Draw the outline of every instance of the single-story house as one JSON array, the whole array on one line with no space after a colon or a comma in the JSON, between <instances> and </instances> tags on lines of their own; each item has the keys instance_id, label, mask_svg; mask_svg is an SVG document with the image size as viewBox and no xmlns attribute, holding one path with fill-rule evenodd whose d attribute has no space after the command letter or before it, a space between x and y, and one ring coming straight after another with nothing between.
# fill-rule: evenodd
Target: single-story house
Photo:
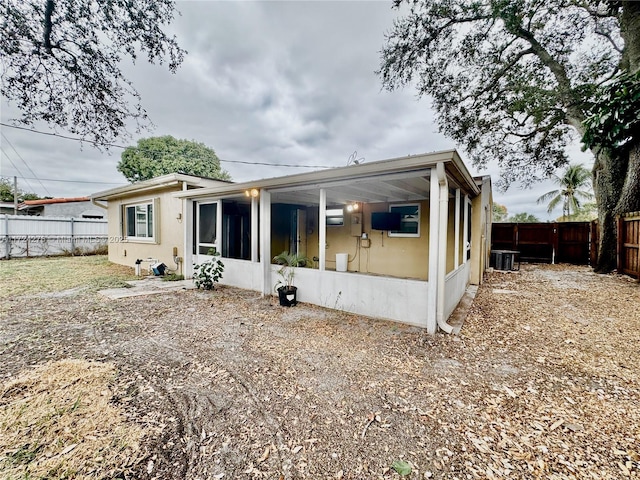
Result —
<instances>
[{"instance_id":1,"label":"single-story house","mask_svg":"<svg viewBox=\"0 0 640 480\"><path fill-rule=\"evenodd\" d=\"M295 268L294 284L298 287L298 300L334 309L416 325L433 334L439 328L449 333L452 329L446 322L470 284L479 284L488 262L491 227L491 185L489 176L473 178L455 150L450 150L242 183L221 182L177 175L164 177L94 194L93 202L107 201L110 239L109 259L114 262L130 265L138 258L152 257L169 265L175 257L187 279L193 274L193 265L210 259L211 247L221 253L225 268L221 283L258 291L265 295L274 294L279 266L272 263L273 257L286 250L312 259L307 266Z\"/></svg>"},{"instance_id":2,"label":"single-story house","mask_svg":"<svg viewBox=\"0 0 640 480\"><path fill-rule=\"evenodd\" d=\"M115 263L134 267L137 260L154 260L165 263L170 269L182 274L189 274L191 270L185 271L183 259L185 248L185 228L186 222L183 201L174 197L174 193L207 187L226 186L230 182L182 174L174 173L96 193L91 196L92 204L106 210L108 221L108 240L109 260ZM145 262L143 266L148 270L151 262Z\"/></svg>"},{"instance_id":3,"label":"single-story house","mask_svg":"<svg viewBox=\"0 0 640 480\"><path fill-rule=\"evenodd\" d=\"M51 198L34 200L26 200L18 205L18 213L24 215L36 216L59 217L97 219L101 219L105 217L105 211L96 207L91 202L90 197L86 196L82 197Z\"/></svg>"}]
</instances>

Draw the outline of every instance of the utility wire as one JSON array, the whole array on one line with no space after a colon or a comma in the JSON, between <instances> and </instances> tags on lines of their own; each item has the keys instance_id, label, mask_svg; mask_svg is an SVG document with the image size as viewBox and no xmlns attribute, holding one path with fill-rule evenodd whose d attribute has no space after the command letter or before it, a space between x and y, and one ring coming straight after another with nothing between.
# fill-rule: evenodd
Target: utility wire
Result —
<instances>
[{"instance_id":1,"label":"utility wire","mask_svg":"<svg viewBox=\"0 0 640 480\"><path fill-rule=\"evenodd\" d=\"M24 159L18 152L14 146L6 136L5 134L0 132L2 136L11 147L16 154L22 161L31 173L38 181L48 196L51 196L50 192L47 189L38 178L34 171L33 171L29 165Z\"/></svg>"},{"instance_id":2,"label":"utility wire","mask_svg":"<svg viewBox=\"0 0 640 480\"><path fill-rule=\"evenodd\" d=\"M85 184L93 184L116 185L122 185L126 182L107 182L93 181L89 181L77 180L79 181L72 180L50 179L42 178L43 181L56 182L72 183ZM26 180L32 178L28 177L18 177Z\"/></svg>"},{"instance_id":3,"label":"utility wire","mask_svg":"<svg viewBox=\"0 0 640 480\"><path fill-rule=\"evenodd\" d=\"M19 178L26 180L26 179L19 168L18 168L8 155L6 151L0 146L0 150L5 156L18 173L20 177ZM28 181L26 181L28 187L31 191L35 191L31 185Z\"/></svg>"},{"instance_id":4,"label":"utility wire","mask_svg":"<svg viewBox=\"0 0 640 480\"><path fill-rule=\"evenodd\" d=\"M101 143L90 140L81 139L81 138L67 136L55 133L50 132L46 132L24 127L8 124L0 121L0 125L7 127L26 131L34 133L66 139L76 141L89 143L93 144L97 146L108 146L125 149L126 147L121 145L108 143Z\"/></svg>"},{"instance_id":5,"label":"utility wire","mask_svg":"<svg viewBox=\"0 0 640 480\"><path fill-rule=\"evenodd\" d=\"M81 142L91 143L97 146L108 146L123 149L129 148L130 147L109 143L101 143L90 140L81 139L81 138L67 136L55 133L41 131L28 128L7 124L0 121L0 125L11 128L23 130L30 132ZM311 168L328 169L334 167L323 165L304 165L273 163L252 161L230 160L219 158L217 159L221 162L251 165L260 165L276 167L303 168Z\"/></svg>"}]
</instances>

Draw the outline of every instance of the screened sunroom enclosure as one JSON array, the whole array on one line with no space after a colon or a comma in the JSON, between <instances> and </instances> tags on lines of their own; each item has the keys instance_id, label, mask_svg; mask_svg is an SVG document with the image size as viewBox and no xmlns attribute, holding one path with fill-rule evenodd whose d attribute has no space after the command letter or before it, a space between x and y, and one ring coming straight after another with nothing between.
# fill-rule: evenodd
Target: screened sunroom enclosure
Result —
<instances>
[{"instance_id":1,"label":"screened sunroom enclosure","mask_svg":"<svg viewBox=\"0 0 640 480\"><path fill-rule=\"evenodd\" d=\"M298 287L298 300L354 313L399 321L424 327L433 332L447 318L463 294L469 282L472 198L478 195L478 187L452 152L445 152L430 162L423 157L412 157L235 185L177 193L185 203L185 211L190 212L185 231L185 267L207 260L214 248L221 253L225 268L221 283L259 291L265 295L274 295L279 266L272 264L272 258L285 250L308 257L307 266L295 268L294 284ZM392 225L379 224L382 217L398 220Z\"/></svg>"}]
</instances>

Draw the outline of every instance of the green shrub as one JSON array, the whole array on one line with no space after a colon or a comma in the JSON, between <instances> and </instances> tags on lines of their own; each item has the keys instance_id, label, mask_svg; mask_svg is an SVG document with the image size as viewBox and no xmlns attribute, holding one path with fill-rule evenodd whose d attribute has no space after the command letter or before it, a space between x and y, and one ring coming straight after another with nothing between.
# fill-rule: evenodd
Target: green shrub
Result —
<instances>
[{"instance_id":1,"label":"green shrub","mask_svg":"<svg viewBox=\"0 0 640 480\"><path fill-rule=\"evenodd\" d=\"M195 284L198 289L201 287L206 290L210 290L214 289L214 284L217 283L222 276L222 272L224 271L224 265L220 259L219 260L220 253L213 248L207 252L215 257L200 264L194 264L194 280Z\"/></svg>"}]
</instances>

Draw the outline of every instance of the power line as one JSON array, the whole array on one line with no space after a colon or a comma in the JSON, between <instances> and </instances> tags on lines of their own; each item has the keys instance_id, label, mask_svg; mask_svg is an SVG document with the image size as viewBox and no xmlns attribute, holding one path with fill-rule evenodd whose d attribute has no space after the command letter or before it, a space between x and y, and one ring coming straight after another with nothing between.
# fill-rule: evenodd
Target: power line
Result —
<instances>
[{"instance_id":1,"label":"power line","mask_svg":"<svg viewBox=\"0 0 640 480\"><path fill-rule=\"evenodd\" d=\"M59 133L46 132L33 129L4 123L5 122L0 122L0 125L11 128L22 130L29 132L50 136L71 140L76 141L89 143L93 144L97 146L108 146L125 149L127 147L120 145L108 143L100 143L95 141L74 137L58 134Z\"/></svg>"},{"instance_id":2,"label":"power line","mask_svg":"<svg viewBox=\"0 0 640 480\"><path fill-rule=\"evenodd\" d=\"M24 177L21 171L14 163L8 155L6 151L0 146L0 150L5 156L18 173L22 179L26 180L26 177ZM29 189L33 191L34 190L30 183L26 181L27 184Z\"/></svg>"},{"instance_id":3,"label":"power line","mask_svg":"<svg viewBox=\"0 0 640 480\"><path fill-rule=\"evenodd\" d=\"M38 178L29 165L24 159L18 152L14 146L6 136L5 134L0 132L2 136L11 147L16 154L22 161L31 173L38 181L48 196L51 196L50 192L47 189Z\"/></svg>"},{"instance_id":4,"label":"power line","mask_svg":"<svg viewBox=\"0 0 640 480\"><path fill-rule=\"evenodd\" d=\"M67 136L50 132L45 132L33 129L7 124L0 121L0 125L11 128L23 130L30 132L81 142L85 142L93 144L97 146L108 146L123 149L129 148L130 147L109 143L101 143L90 140L81 139L81 138ZM253 165L257 165L277 167L300 168L314 168L325 169L332 168L334 167L323 165L303 165L274 163L251 161L229 160L218 158L219 162Z\"/></svg>"},{"instance_id":5,"label":"power line","mask_svg":"<svg viewBox=\"0 0 640 480\"><path fill-rule=\"evenodd\" d=\"M43 181L58 182L68 183L89 184L94 184L117 185L121 185L125 182L111 182L89 181L79 180L77 181L73 180L51 179L42 178ZM18 177L25 180L33 178L27 177Z\"/></svg>"}]
</instances>

